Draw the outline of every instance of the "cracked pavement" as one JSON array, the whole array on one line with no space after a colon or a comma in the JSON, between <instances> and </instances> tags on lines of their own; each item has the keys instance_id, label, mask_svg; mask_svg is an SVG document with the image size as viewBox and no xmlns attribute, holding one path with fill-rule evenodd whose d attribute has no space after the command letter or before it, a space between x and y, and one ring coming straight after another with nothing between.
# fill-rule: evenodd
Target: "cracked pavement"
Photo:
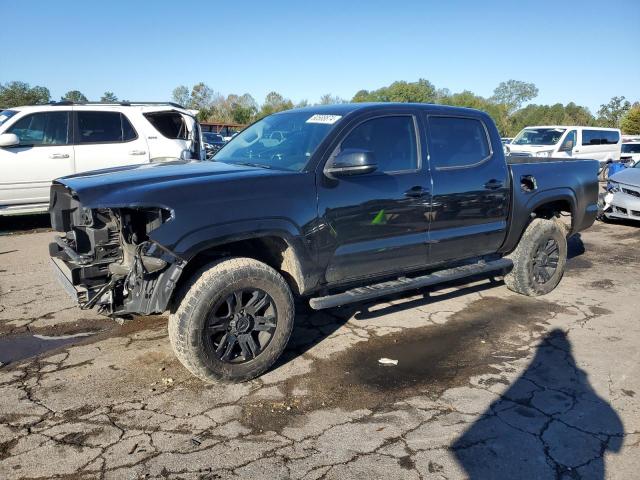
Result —
<instances>
[{"instance_id":1,"label":"cracked pavement","mask_svg":"<svg viewBox=\"0 0 640 480\"><path fill-rule=\"evenodd\" d=\"M33 334L56 335L95 331L93 336L74 338L37 356L12 362L0 368L0 479L246 478L315 479L377 478L384 479L570 479L635 478L640 467L640 300L637 291L640 275L640 228L599 223L571 241L567 273L558 288L546 297L528 298L509 292L500 280L485 278L364 304L312 313L299 313L291 344L278 366L259 379L243 384L204 384L193 377L174 359L168 342L165 316L140 318L121 325L75 307L49 272L47 246L53 234L44 228L0 237L0 349L14 338ZM381 356L399 360L397 367L378 365Z\"/></svg>"}]
</instances>

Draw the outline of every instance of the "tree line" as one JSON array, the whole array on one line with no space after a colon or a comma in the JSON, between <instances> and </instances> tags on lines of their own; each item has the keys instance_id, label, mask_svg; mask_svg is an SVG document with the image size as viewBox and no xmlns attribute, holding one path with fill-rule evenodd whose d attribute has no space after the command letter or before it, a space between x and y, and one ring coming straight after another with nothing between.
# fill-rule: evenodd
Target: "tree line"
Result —
<instances>
[{"instance_id":1,"label":"tree line","mask_svg":"<svg viewBox=\"0 0 640 480\"><path fill-rule=\"evenodd\" d=\"M468 89L454 94L445 88L437 88L428 80L420 78L417 82L398 81L374 90L360 90L349 101L330 94L323 95L315 104L332 104L350 102L408 102L431 103L474 108L485 111L492 117L503 136L513 136L527 125L560 124L621 128L625 134L640 134L640 102L631 102L623 96L615 96L608 103L602 104L594 116L587 107L573 103L548 105L529 103L538 96L538 88L532 83L515 80L501 82L490 97L479 96ZM275 91L268 93L260 105L250 93L222 95L201 81L190 88L184 85L176 87L171 94L172 100L188 108L198 110L198 120L203 121L240 124L244 125L276 112L312 105L307 99L296 103ZM32 87L24 82L15 81L0 85L0 109L23 105L44 104L52 100L49 90L41 86ZM87 101L87 97L78 90L70 90L59 100ZM100 101L119 101L114 92L107 91L101 96Z\"/></svg>"}]
</instances>

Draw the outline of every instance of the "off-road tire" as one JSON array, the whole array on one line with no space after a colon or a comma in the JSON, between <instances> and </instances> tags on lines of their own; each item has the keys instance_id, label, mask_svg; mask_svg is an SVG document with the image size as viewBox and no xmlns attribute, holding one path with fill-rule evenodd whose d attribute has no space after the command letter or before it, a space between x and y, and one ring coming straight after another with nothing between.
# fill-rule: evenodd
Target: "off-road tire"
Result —
<instances>
[{"instance_id":1,"label":"off-road tire","mask_svg":"<svg viewBox=\"0 0 640 480\"><path fill-rule=\"evenodd\" d=\"M171 312L168 325L169 338L177 358L192 374L207 382L225 381L236 382L246 381L259 376L269 369L281 355L287 344L294 324L295 311L293 295L284 278L276 270L261 262L250 258L232 257L219 260L204 267L195 273L188 284L182 288ZM245 363L237 364L226 363L208 353L203 340L203 331L205 323L213 305L234 288L259 288L271 296L277 311L277 321L274 333L266 347L254 358Z\"/></svg>"},{"instance_id":2,"label":"off-road tire","mask_svg":"<svg viewBox=\"0 0 640 480\"><path fill-rule=\"evenodd\" d=\"M516 249L508 256L513 262L513 268L504 278L506 286L512 291L529 296L537 296L549 293L557 286L563 275L566 263L568 250L566 237L567 229L558 219L538 219L533 220L526 229ZM548 244L550 240L554 241L558 248L558 258L555 270L548 280L542 283L536 280L534 273L534 266L537 260L535 255Z\"/></svg>"}]
</instances>

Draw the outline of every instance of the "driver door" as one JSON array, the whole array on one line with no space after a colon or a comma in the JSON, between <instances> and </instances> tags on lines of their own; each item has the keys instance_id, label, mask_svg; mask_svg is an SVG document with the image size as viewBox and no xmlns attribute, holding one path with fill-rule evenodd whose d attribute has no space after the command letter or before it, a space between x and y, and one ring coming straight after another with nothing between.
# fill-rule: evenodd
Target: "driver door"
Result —
<instances>
[{"instance_id":1,"label":"driver door","mask_svg":"<svg viewBox=\"0 0 640 480\"><path fill-rule=\"evenodd\" d=\"M372 152L378 168L374 172L358 175L329 178L322 172L318 172L318 203L320 222L325 232L318 248L320 264L326 266L325 279L330 283L338 283L423 267L427 261L427 245L429 190L428 173L423 165L418 132L418 124L415 115L407 113L379 116L364 120L345 135L329 162L339 152L346 149L357 149Z\"/></svg>"}]
</instances>

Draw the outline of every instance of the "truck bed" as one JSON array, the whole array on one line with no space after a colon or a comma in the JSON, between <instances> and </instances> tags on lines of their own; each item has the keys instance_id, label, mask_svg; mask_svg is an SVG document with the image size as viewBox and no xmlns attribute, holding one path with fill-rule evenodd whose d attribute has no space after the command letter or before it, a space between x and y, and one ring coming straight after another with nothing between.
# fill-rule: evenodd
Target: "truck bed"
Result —
<instances>
[{"instance_id":1,"label":"truck bed","mask_svg":"<svg viewBox=\"0 0 640 480\"><path fill-rule=\"evenodd\" d=\"M572 222L570 234L586 229L594 222L598 212L598 178L599 162L594 160L559 158L517 157L506 157L513 187L509 232L501 251L508 252L515 248L521 233L529 220L530 212L534 212L539 205L557 200L566 204L567 197L572 199L564 210L572 214Z\"/></svg>"}]
</instances>

